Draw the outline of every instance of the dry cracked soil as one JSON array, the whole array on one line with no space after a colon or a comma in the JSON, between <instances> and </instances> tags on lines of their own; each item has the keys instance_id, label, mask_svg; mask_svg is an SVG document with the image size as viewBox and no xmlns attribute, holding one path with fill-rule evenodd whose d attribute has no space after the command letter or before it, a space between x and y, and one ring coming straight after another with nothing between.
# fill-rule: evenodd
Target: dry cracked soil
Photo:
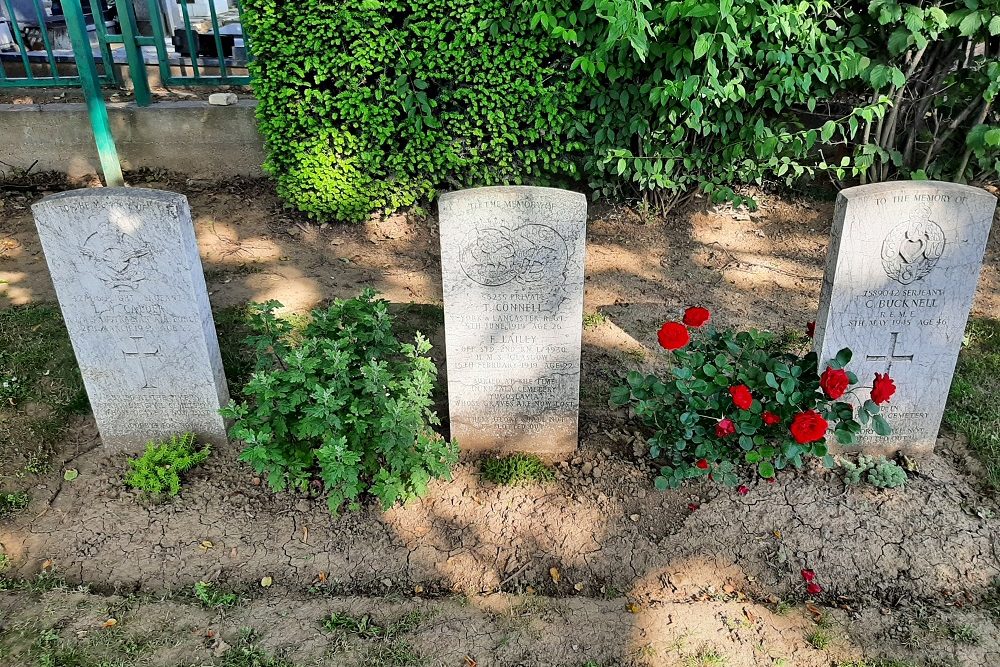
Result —
<instances>
[{"instance_id":1,"label":"dry cracked soil","mask_svg":"<svg viewBox=\"0 0 1000 667\"><path fill-rule=\"evenodd\" d=\"M817 467L782 473L774 484L753 480L746 496L704 483L665 492L654 491L634 424L607 406L607 392L629 369L657 369L656 327L688 304L706 305L721 324L800 332L815 313L832 212L831 201L761 195L761 210L752 214L697 205L668 219L644 219L627 208L597 208L589 220L580 449L550 483L505 488L481 480L475 462L463 461L451 482L436 482L425 499L383 512L374 507L332 517L321 500L272 492L237 460L239 444L218 449L171 503L150 505L122 486L123 457L104 454L91 417L76 418L51 453L47 470L27 474L17 456L0 457L0 491L26 490L32 500L25 510L0 522L0 548L8 563L0 599L0 664L112 665L602 665L787 666L890 665L1000 665L1000 506L960 437L944 430L935 453L920 460L906 488L890 491L845 486L841 473ZM313 225L284 211L265 182L202 183L162 174L146 175L144 186L181 191L190 199L214 308L276 298L296 312L373 284L436 344L435 359L443 367L439 251L434 217L396 216L356 226ZM36 188L3 190L0 223L0 307L55 301L28 207L43 192ZM995 225L973 311L1000 313L1000 246ZM239 595L236 605L210 609L189 594L199 580ZM807 599L799 570L813 568L824 593ZM331 616L352 620L345 626L321 622ZM446 396L436 397L445 417Z\"/></svg>"}]
</instances>

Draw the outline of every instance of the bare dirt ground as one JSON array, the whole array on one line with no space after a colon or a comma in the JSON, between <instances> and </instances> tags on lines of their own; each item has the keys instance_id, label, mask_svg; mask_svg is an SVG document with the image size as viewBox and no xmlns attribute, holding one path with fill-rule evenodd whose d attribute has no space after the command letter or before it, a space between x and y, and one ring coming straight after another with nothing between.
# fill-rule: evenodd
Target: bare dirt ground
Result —
<instances>
[{"instance_id":1,"label":"bare dirt ground","mask_svg":"<svg viewBox=\"0 0 1000 667\"><path fill-rule=\"evenodd\" d=\"M434 484L427 498L404 507L330 516L321 500L273 494L236 461L239 445L218 450L171 504L146 506L122 486L123 458L103 455L91 417L78 419L54 454L49 473L18 476L7 465L0 489L29 491L28 510L0 524L0 547L10 561L8 575L29 578L48 570L94 591L0 592L0 655L26 660L31 637L47 627L87 645L110 633L149 638L152 664L222 664L244 627L258 630L261 650L284 655L294 664L403 664L372 659L372 646L322 630L320 619L334 611L369 614L385 623L416 610L421 619L404 641L431 665L571 665L594 664L827 666L867 656L905 658L918 664L979 666L1000 663L1000 602L989 598L1000 567L1000 502L984 489L975 463L960 440L946 433L904 490L847 489L838 473L817 468L781 474L774 485L752 480L747 496L701 483L665 493L654 491L628 421L607 407L607 393L627 369L657 367L656 328L688 305L705 305L722 324L800 331L815 316L833 202L763 196L758 214L694 208L666 220L644 220L629 208L596 209L589 223L585 313L601 313L585 326L580 451L548 486L497 487L480 480L474 463L462 463L453 482ZM434 217L398 216L353 227L311 224L281 209L268 184L259 182L204 183L148 174L144 185L184 192L191 202L213 307L276 299L297 312L372 284L394 303L441 305L438 235ZM0 307L55 300L28 207L39 191L9 189L0 204ZM1000 313L1000 241L995 224L974 309L979 315ZM212 612L177 594L201 579L244 594L244 602L225 612ZM804 604L801 568L814 568L824 589L811 613ZM436 345L435 358L444 368L441 319L427 316L420 324ZM830 646L817 649L816 630L829 634ZM64 482L62 471L78 469L79 478ZM114 628L101 627L114 614L122 617Z\"/></svg>"}]
</instances>

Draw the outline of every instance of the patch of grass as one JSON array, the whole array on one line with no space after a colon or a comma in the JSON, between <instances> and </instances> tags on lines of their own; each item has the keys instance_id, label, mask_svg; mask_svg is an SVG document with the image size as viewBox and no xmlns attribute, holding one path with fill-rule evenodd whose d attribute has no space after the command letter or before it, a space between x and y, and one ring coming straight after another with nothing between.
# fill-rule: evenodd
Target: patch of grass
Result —
<instances>
[{"instance_id":1,"label":"patch of grass","mask_svg":"<svg viewBox=\"0 0 1000 667\"><path fill-rule=\"evenodd\" d=\"M378 625L370 615L357 616L336 612L323 619L323 627L328 631L346 633L364 639L390 639L399 635L409 633L416 629L423 618L422 613L414 611L406 614L391 623L384 625Z\"/></svg>"},{"instance_id":2,"label":"patch of grass","mask_svg":"<svg viewBox=\"0 0 1000 667\"><path fill-rule=\"evenodd\" d=\"M480 464L480 471L482 478L492 483L502 485L513 485L550 482L554 479L554 473L546 463L536 456L523 453L517 453L509 455L485 457Z\"/></svg>"},{"instance_id":3,"label":"patch of grass","mask_svg":"<svg viewBox=\"0 0 1000 667\"><path fill-rule=\"evenodd\" d=\"M7 518L16 514L25 509L29 505L30 498L26 492L20 491L15 492L0 494L0 519Z\"/></svg>"},{"instance_id":4,"label":"patch of grass","mask_svg":"<svg viewBox=\"0 0 1000 667\"><path fill-rule=\"evenodd\" d=\"M794 607L792 603L784 600L780 600L776 603L774 613L780 616L784 616L791 612Z\"/></svg>"},{"instance_id":5,"label":"patch of grass","mask_svg":"<svg viewBox=\"0 0 1000 667\"><path fill-rule=\"evenodd\" d=\"M588 330L597 328L605 324L608 320L607 316L600 311L593 311L595 312L583 314L583 327Z\"/></svg>"},{"instance_id":6,"label":"patch of grass","mask_svg":"<svg viewBox=\"0 0 1000 667\"><path fill-rule=\"evenodd\" d=\"M686 657L683 663L685 667L723 667L727 664L727 660L724 655L714 648L710 647L703 647L695 655Z\"/></svg>"},{"instance_id":7,"label":"patch of grass","mask_svg":"<svg viewBox=\"0 0 1000 667\"><path fill-rule=\"evenodd\" d=\"M806 636L806 640L810 645L819 650L823 650L829 647L832 642L832 637L828 631L823 628L818 628Z\"/></svg>"},{"instance_id":8,"label":"patch of grass","mask_svg":"<svg viewBox=\"0 0 1000 667\"><path fill-rule=\"evenodd\" d=\"M231 647L223 656L221 667L295 667L291 662L267 653L252 645Z\"/></svg>"},{"instance_id":9,"label":"patch of grass","mask_svg":"<svg viewBox=\"0 0 1000 667\"><path fill-rule=\"evenodd\" d=\"M890 659L866 659L860 660L845 661L837 663L837 667L917 667L915 663L906 660Z\"/></svg>"},{"instance_id":10,"label":"patch of grass","mask_svg":"<svg viewBox=\"0 0 1000 667\"><path fill-rule=\"evenodd\" d=\"M59 589L64 589L68 587L66 581L62 575L49 571L43 571L32 579L8 578L0 576L0 590L22 591L39 594ZM78 590L86 590L86 586L81 586Z\"/></svg>"},{"instance_id":11,"label":"patch of grass","mask_svg":"<svg viewBox=\"0 0 1000 667\"><path fill-rule=\"evenodd\" d=\"M231 607L235 605L239 602L239 597L236 593L222 591L216 588L214 584L202 581L200 581L195 584L193 589L194 595L206 608L216 608Z\"/></svg>"},{"instance_id":12,"label":"patch of grass","mask_svg":"<svg viewBox=\"0 0 1000 667\"><path fill-rule=\"evenodd\" d=\"M980 635L976 629L969 625L953 625L948 628L950 637L956 642L969 645L978 645L981 639Z\"/></svg>"},{"instance_id":13,"label":"patch of grass","mask_svg":"<svg viewBox=\"0 0 1000 667\"><path fill-rule=\"evenodd\" d=\"M56 305L13 306L0 311L0 421L4 427L0 431L0 473L14 474L14 470L32 474L44 471L50 447L63 432L71 416L87 413L89 406L82 380L62 317Z\"/></svg>"},{"instance_id":14,"label":"patch of grass","mask_svg":"<svg viewBox=\"0 0 1000 667\"><path fill-rule=\"evenodd\" d=\"M343 643L348 636L365 641L363 661L359 664L375 667L421 667L427 663L402 636L411 632L417 628L424 617L419 611L410 612L391 622L380 624L369 615L357 616L336 612L323 619L322 624L325 630L337 634Z\"/></svg>"},{"instance_id":15,"label":"patch of grass","mask_svg":"<svg viewBox=\"0 0 1000 667\"><path fill-rule=\"evenodd\" d=\"M1000 319L977 318L970 321L958 362L945 414L947 423L968 438L970 445L985 466L988 481L993 488L1000 489L1000 384L995 380L1000 374Z\"/></svg>"}]
</instances>

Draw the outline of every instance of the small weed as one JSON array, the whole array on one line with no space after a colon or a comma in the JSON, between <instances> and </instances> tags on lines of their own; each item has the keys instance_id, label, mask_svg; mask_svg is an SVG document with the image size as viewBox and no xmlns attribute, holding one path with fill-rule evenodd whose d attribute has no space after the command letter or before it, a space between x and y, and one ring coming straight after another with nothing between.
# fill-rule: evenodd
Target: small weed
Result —
<instances>
[{"instance_id":1,"label":"small weed","mask_svg":"<svg viewBox=\"0 0 1000 667\"><path fill-rule=\"evenodd\" d=\"M599 311L593 311L595 312L585 314L583 318L583 327L588 330L595 329L603 325L608 321L606 315Z\"/></svg>"},{"instance_id":2,"label":"small weed","mask_svg":"<svg viewBox=\"0 0 1000 667\"><path fill-rule=\"evenodd\" d=\"M1000 576L993 579L993 581L983 598L983 604L990 613L995 617L1000 618Z\"/></svg>"},{"instance_id":3,"label":"small weed","mask_svg":"<svg viewBox=\"0 0 1000 667\"><path fill-rule=\"evenodd\" d=\"M806 640L810 645L819 650L823 650L829 647L832 641L832 638L829 632L822 628L818 628L806 636Z\"/></svg>"},{"instance_id":4,"label":"small weed","mask_svg":"<svg viewBox=\"0 0 1000 667\"><path fill-rule=\"evenodd\" d=\"M554 480L554 473L541 459L534 455L522 453L518 453L510 455L484 458L480 465L480 471L483 478L491 483L503 485L513 485L548 482Z\"/></svg>"},{"instance_id":5,"label":"small weed","mask_svg":"<svg viewBox=\"0 0 1000 667\"><path fill-rule=\"evenodd\" d=\"M949 626L949 635L956 642L969 645L976 645L980 643L981 638L977 630L971 626L967 625L959 625L957 626Z\"/></svg>"},{"instance_id":6,"label":"small weed","mask_svg":"<svg viewBox=\"0 0 1000 667\"><path fill-rule=\"evenodd\" d=\"M1000 373L1000 319L977 318L970 321L956 369L945 414L945 418L949 425L964 434L986 469L987 480L996 489L1000 489L1000 383L995 382Z\"/></svg>"},{"instance_id":7,"label":"small weed","mask_svg":"<svg viewBox=\"0 0 1000 667\"><path fill-rule=\"evenodd\" d=\"M685 667L722 667L726 664L727 660L720 652L713 648L706 647L699 650L697 654L685 658L684 663Z\"/></svg>"},{"instance_id":8,"label":"small weed","mask_svg":"<svg viewBox=\"0 0 1000 667\"><path fill-rule=\"evenodd\" d=\"M22 491L0 494L0 519L7 518L16 514L25 509L28 505L30 499L28 495Z\"/></svg>"},{"instance_id":9,"label":"small weed","mask_svg":"<svg viewBox=\"0 0 1000 667\"><path fill-rule=\"evenodd\" d=\"M216 608L231 607L235 605L239 602L239 596L231 592L225 593L215 588L214 584L202 581L198 581L194 586L194 595L206 608Z\"/></svg>"},{"instance_id":10,"label":"small weed","mask_svg":"<svg viewBox=\"0 0 1000 667\"><path fill-rule=\"evenodd\" d=\"M837 667L917 667L915 663L906 660L890 659L866 659L847 661L837 663Z\"/></svg>"},{"instance_id":11,"label":"small weed","mask_svg":"<svg viewBox=\"0 0 1000 667\"><path fill-rule=\"evenodd\" d=\"M180 475L205 461L212 451L208 445L201 449L195 449L195 437L193 433L186 433L181 435L175 435L165 441L148 443L145 452L141 457L128 459L128 464L132 470L125 476L125 484L144 493L149 499L156 501L176 496L180 492L181 480Z\"/></svg>"},{"instance_id":12,"label":"small weed","mask_svg":"<svg viewBox=\"0 0 1000 667\"><path fill-rule=\"evenodd\" d=\"M647 357L647 354L645 350L635 349L629 349L624 351L624 356L634 364L641 364L645 362Z\"/></svg>"},{"instance_id":13,"label":"small weed","mask_svg":"<svg viewBox=\"0 0 1000 667\"><path fill-rule=\"evenodd\" d=\"M66 581L62 575L48 571L43 571L32 579L22 579L8 578L0 576L0 590L22 591L39 594L54 590L67 588ZM77 590L86 590L86 586L80 586Z\"/></svg>"},{"instance_id":14,"label":"small weed","mask_svg":"<svg viewBox=\"0 0 1000 667\"><path fill-rule=\"evenodd\" d=\"M269 654L254 646L238 646L231 648L224 654L221 667L295 667L293 663Z\"/></svg>"},{"instance_id":15,"label":"small weed","mask_svg":"<svg viewBox=\"0 0 1000 667\"><path fill-rule=\"evenodd\" d=\"M0 573L1 573L8 569L10 565L10 559L8 555L4 553L0 553Z\"/></svg>"},{"instance_id":16,"label":"small weed","mask_svg":"<svg viewBox=\"0 0 1000 667\"><path fill-rule=\"evenodd\" d=\"M774 613L780 616L784 616L790 613L794 606L793 604L789 602L784 600L780 600L775 606Z\"/></svg>"},{"instance_id":17,"label":"small weed","mask_svg":"<svg viewBox=\"0 0 1000 667\"><path fill-rule=\"evenodd\" d=\"M323 620L323 626L326 631L347 633L363 639L390 639L398 635L411 632L417 628L423 617L419 612L411 612L404 615L395 621L385 626L379 625L368 614L358 617L337 612L333 612Z\"/></svg>"}]
</instances>

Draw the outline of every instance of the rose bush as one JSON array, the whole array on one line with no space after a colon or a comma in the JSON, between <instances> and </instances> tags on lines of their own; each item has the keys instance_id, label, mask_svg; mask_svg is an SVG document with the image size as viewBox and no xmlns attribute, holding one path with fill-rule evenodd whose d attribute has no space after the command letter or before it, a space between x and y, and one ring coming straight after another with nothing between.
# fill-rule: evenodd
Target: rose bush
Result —
<instances>
[{"instance_id":1,"label":"rose bush","mask_svg":"<svg viewBox=\"0 0 1000 667\"><path fill-rule=\"evenodd\" d=\"M669 378L630 372L625 385L613 389L611 403L619 407L628 406L649 430L649 455L660 468L654 484L661 489L676 487L689 478L708 477L731 486L739 485L741 472L750 464L761 477L772 479L778 469L801 466L806 456L820 457L829 468L835 464L826 447L828 434L844 445L854 444L863 427L869 425L879 435L889 435L892 430L881 414L880 405L890 399L896 388L888 374L876 374L870 386L871 399L858 398L859 380L847 367L853 354L846 347L820 367L815 351L802 355L783 350L773 333L754 330L737 332L709 325L710 313L702 308L689 308L680 322L666 322L657 333L660 345L671 352L675 364Z\"/></svg>"}]
</instances>

